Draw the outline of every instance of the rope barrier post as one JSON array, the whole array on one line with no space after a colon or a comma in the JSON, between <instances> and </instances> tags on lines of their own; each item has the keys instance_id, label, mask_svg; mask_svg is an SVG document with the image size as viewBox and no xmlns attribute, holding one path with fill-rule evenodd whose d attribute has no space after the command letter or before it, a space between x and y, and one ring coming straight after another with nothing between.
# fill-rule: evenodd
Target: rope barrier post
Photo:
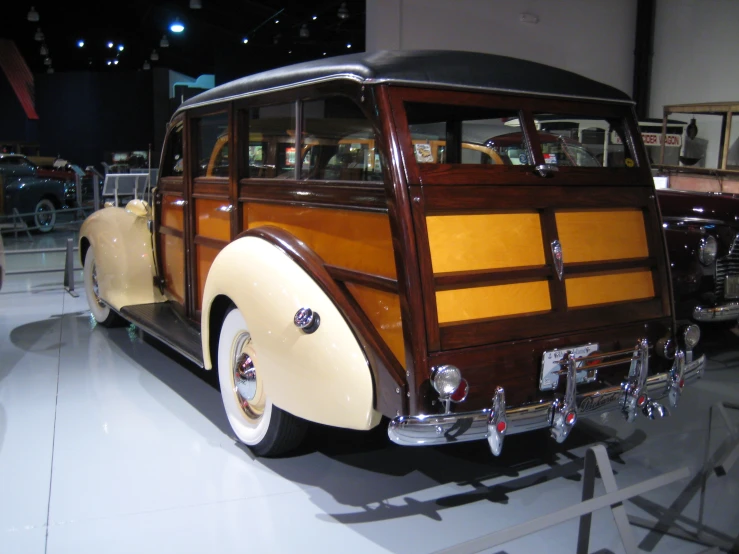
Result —
<instances>
[{"instance_id":1,"label":"rope barrier post","mask_svg":"<svg viewBox=\"0 0 739 554\"><path fill-rule=\"evenodd\" d=\"M94 212L101 208L100 199L100 194L99 185L100 183L98 174L93 174L92 180L93 184Z\"/></svg>"},{"instance_id":2,"label":"rope barrier post","mask_svg":"<svg viewBox=\"0 0 739 554\"><path fill-rule=\"evenodd\" d=\"M64 278L64 287L67 292L74 297L79 297L78 293L75 292L74 275L73 239L68 238L66 244L66 258Z\"/></svg>"},{"instance_id":3,"label":"rope barrier post","mask_svg":"<svg viewBox=\"0 0 739 554\"><path fill-rule=\"evenodd\" d=\"M84 220L84 213L82 205L82 194L81 179L79 175L75 172L74 178L75 182L75 190L77 211L75 215L75 220L81 214Z\"/></svg>"}]
</instances>

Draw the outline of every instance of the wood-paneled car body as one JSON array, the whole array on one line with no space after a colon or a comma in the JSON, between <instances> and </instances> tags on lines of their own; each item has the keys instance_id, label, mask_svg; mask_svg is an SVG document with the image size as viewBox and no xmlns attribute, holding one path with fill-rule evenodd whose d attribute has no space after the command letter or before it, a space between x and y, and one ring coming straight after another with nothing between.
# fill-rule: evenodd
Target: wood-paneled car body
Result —
<instances>
[{"instance_id":1,"label":"wood-paneled car body","mask_svg":"<svg viewBox=\"0 0 739 554\"><path fill-rule=\"evenodd\" d=\"M671 268L677 317L708 323L720 322L735 325L739 316L739 199L737 195L722 193L706 193L660 189L657 194L663 218Z\"/></svg>"},{"instance_id":2,"label":"wood-paneled car body","mask_svg":"<svg viewBox=\"0 0 739 554\"><path fill-rule=\"evenodd\" d=\"M398 444L422 445L487 439L494 454L500 453L505 435L546 427L558 442L565 439L579 417L615 409L632 421L639 413L655 418L666 413L661 396L676 404L683 384L701 374L705 360L695 352L697 326L684 328L675 322L664 239L648 163L629 98L611 87L547 66L488 54L426 51L363 54L316 61L251 76L217 87L184 103L169 122L153 209L140 201L94 213L81 228L80 247L90 308L99 322L111 325L122 315L205 368L218 372L225 409L236 436L259 454L275 454L296 445L308 421L354 429L370 429L387 417L389 437ZM560 166L542 148L535 122L542 117L592 119L616 134L624 148L608 167ZM511 165L487 147L468 148L512 131L525 138Z\"/></svg>"}]
</instances>

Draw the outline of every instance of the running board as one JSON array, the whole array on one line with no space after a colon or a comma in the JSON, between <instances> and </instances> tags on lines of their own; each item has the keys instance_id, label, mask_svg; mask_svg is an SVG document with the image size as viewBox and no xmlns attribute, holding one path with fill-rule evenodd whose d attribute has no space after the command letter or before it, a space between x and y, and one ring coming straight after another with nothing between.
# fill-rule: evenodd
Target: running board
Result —
<instances>
[{"instance_id":1,"label":"running board","mask_svg":"<svg viewBox=\"0 0 739 554\"><path fill-rule=\"evenodd\" d=\"M204 367L202 356L201 335L195 328L176 312L169 302L157 303L125 306L119 312L124 318L167 345L199 366Z\"/></svg>"}]
</instances>

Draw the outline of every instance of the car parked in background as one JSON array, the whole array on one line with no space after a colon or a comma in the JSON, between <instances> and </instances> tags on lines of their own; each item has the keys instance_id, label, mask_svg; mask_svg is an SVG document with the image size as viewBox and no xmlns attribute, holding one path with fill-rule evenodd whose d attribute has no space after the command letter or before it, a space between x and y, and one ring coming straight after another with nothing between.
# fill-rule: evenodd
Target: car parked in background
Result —
<instances>
[{"instance_id":1,"label":"car parked in background","mask_svg":"<svg viewBox=\"0 0 739 554\"><path fill-rule=\"evenodd\" d=\"M677 317L703 322L724 322L729 325L736 324L739 313L739 196L725 193L702 193L664 189L657 189L657 196L664 221L663 225L668 247Z\"/></svg>"},{"instance_id":2,"label":"car parked in background","mask_svg":"<svg viewBox=\"0 0 739 554\"><path fill-rule=\"evenodd\" d=\"M74 182L65 181L61 179L38 176L38 167L25 156L16 154L0 154L0 181L2 181L2 212L6 215L13 215L15 210L22 215L27 225L42 232L49 232L55 227L57 210L69 207L75 204L76 195Z\"/></svg>"}]
</instances>

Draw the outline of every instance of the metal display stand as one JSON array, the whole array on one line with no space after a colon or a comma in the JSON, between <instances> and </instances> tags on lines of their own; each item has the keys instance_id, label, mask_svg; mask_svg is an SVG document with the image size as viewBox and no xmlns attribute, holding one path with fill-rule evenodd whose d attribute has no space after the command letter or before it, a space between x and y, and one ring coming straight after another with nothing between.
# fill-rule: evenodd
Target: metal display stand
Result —
<instances>
[{"instance_id":1,"label":"metal display stand","mask_svg":"<svg viewBox=\"0 0 739 554\"><path fill-rule=\"evenodd\" d=\"M627 487L623 489L618 489L611 464L604 445L598 444L587 449L585 456L582 502L555 512L512 527L438 551L437 554L473 554L526 536L578 517L580 521L576 553L581 554L588 553L592 512L602 508L610 507L626 552L630 554L638 552L635 539L623 502L628 499L688 477L690 473L687 467L675 470ZM594 498L596 467L604 483L606 494Z\"/></svg>"},{"instance_id":2,"label":"metal display stand","mask_svg":"<svg viewBox=\"0 0 739 554\"><path fill-rule=\"evenodd\" d=\"M729 417L727 409L739 410L739 405L726 402L718 402L709 409L708 431L705 444L703 469L688 484L669 508L654 505L640 506L647 511L652 511L657 518L656 522L633 516L628 517L632 524L660 534L665 534L702 545L711 546L732 553L739 553L739 536L733 537L703 523L707 479L714 475L720 478L728 474L739 457L739 430ZM719 414L727 427L728 435L709 457L714 411ZM700 489L699 516L697 522L681 514ZM694 528L696 531L689 531L685 527Z\"/></svg>"}]
</instances>

